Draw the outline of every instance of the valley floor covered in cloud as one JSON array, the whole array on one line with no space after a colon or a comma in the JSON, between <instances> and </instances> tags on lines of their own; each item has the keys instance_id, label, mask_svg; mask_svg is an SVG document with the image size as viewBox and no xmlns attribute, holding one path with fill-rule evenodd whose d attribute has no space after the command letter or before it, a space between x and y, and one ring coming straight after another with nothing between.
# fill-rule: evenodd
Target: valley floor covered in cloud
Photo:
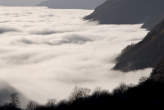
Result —
<instances>
[{"instance_id":1,"label":"valley floor covered in cloud","mask_svg":"<svg viewBox=\"0 0 164 110\"><path fill-rule=\"evenodd\" d=\"M138 42L146 35L147 31L139 27L142 25L99 25L95 22L90 22L82 20L82 18L92 12L92 10L62 10L34 7L0 7L0 12L0 80L8 83L30 99L37 101L44 102L51 98L60 99L67 98L70 94L75 86L84 87L94 89L98 87L111 90L116 87L121 83L136 84L142 76L149 76L151 69L147 69L143 70L126 73L111 70L111 69L115 63L114 59L121 51L125 47L129 44Z\"/></svg>"}]
</instances>

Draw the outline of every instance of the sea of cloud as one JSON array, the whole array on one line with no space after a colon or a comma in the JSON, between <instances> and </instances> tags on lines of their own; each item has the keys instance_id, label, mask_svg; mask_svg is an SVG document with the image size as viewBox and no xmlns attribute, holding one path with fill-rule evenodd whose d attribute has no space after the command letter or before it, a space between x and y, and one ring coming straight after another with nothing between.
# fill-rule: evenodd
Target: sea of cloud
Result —
<instances>
[{"instance_id":1,"label":"sea of cloud","mask_svg":"<svg viewBox=\"0 0 164 110\"><path fill-rule=\"evenodd\" d=\"M138 42L147 34L146 30L140 28L141 25L100 25L95 22L90 22L82 20L82 18L92 12L92 10L70 10L50 9L42 7L0 7L0 80L8 83L30 99L43 103L49 99L54 98L58 100L66 98L69 96L75 86L81 87L85 87L93 89L99 87L110 90L120 85L120 83L133 84L137 84L139 79L144 76L148 77L151 71L151 69L140 70L127 73L112 70L113 65L115 64L114 59L121 51L125 47L129 44Z\"/></svg>"}]
</instances>

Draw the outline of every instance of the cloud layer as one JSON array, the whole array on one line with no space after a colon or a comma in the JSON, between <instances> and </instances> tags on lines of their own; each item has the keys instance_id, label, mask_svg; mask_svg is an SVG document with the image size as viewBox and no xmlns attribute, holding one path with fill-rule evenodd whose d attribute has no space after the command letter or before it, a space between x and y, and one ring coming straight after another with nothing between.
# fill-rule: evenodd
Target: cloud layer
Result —
<instances>
[{"instance_id":1,"label":"cloud layer","mask_svg":"<svg viewBox=\"0 0 164 110\"><path fill-rule=\"evenodd\" d=\"M95 22L91 22L83 21L82 18L92 12L87 10L57 10L45 8L40 8L28 7L24 8L18 7L13 8L7 7L0 7L0 26L2 31L0 35L0 80L4 80L24 94L29 98L42 102L44 102L51 98L60 99L67 98L72 90L75 86L86 87L93 89L97 87L100 87L111 90L116 87L121 83L137 83L139 78L143 76L148 76L151 70L149 69L126 73L127 74L120 72L111 70L114 64L114 59L126 45L140 41L145 35L147 31L139 28L142 25L99 25Z\"/></svg>"}]
</instances>

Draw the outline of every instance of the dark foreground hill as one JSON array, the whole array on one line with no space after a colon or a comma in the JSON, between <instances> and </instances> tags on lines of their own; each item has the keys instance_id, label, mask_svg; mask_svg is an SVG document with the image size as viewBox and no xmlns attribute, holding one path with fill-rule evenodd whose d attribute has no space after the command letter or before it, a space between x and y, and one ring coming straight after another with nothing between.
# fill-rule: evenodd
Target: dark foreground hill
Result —
<instances>
[{"instance_id":1,"label":"dark foreground hill","mask_svg":"<svg viewBox=\"0 0 164 110\"><path fill-rule=\"evenodd\" d=\"M152 27L162 19L160 18L164 18L164 8L163 3L164 5L164 0L107 0L107 1L95 9L95 11L90 15L85 17L85 19L94 20L98 20L100 23L105 24L133 24L144 23L144 26L142 27L150 29Z\"/></svg>"},{"instance_id":2,"label":"dark foreground hill","mask_svg":"<svg viewBox=\"0 0 164 110\"><path fill-rule=\"evenodd\" d=\"M164 60L162 60L153 71L149 79L146 79L142 78L142 81L136 86L127 86L122 84L119 88L115 89L111 94L110 92L98 89L91 95L88 95L89 91L88 89L75 89L77 90L73 92L72 98L71 96L70 100L64 101L57 103L53 100L49 101L46 105L38 105L34 103L29 103L26 110L113 110L122 109L131 110L135 109L139 110L143 109L154 110L160 110L164 109L164 83L164 79L160 76L163 76L164 72ZM15 104L11 103L0 107L0 110L22 110Z\"/></svg>"},{"instance_id":3,"label":"dark foreground hill","mask_svg":"<svg viewBox=\"0 0 164 110\"><path fill-rule=\"evenodd\" d=\"M164 57L164 19L163 21L153 28L151 32L149 32L145 38L140 42L136 44L132 45L130 45L123 50L121 54L116 60L117 62L114 68L114 69L123 71L127 71L141 69L149 67L155 67L160 60Z\"/></svg>"}]
</instances>

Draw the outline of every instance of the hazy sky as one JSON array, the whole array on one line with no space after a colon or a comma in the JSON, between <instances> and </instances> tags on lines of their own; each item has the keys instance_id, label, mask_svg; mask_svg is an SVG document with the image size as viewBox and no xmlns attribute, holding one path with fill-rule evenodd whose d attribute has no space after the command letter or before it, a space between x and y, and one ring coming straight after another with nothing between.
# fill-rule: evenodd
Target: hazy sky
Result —
<instances>
[{"instance_id":1,"label":"hazy sky","mask_svg":"<svg viewBox=\"0 0 164 110\"><path fill-rule=\"evenodd\" d=\"M47 0L46 2L42 2L40 5L49 7L50 8L66 9L94 9L105 1L106 0Z\"/></svg>"},{"instance_id":2,"label":"hazy sky","mask_svg":"<svg viewBox=\"0 0 164 110\"><path fill-rule=\"evenodd\" d=\"M47 6L51 8L71 8L69 7L74 8L82 8L80 7L84 8L87 7L85 8L89 7L89 9L93 9L94 8L98 5L99 5L105 1L106 0L0 0L0 5L15 6L26 6L33 5L42 4L43 6Z\"/></svg>"},{"instance_id":3,"label":"hazy sky","mask_svg":"<svg viewBox=\"0 0 164 110\"><path fill-rule=\"evenodd\" d=\"M42 1L46 1L44 0L0 0L0 5L33 5L38 4Z\"/></svg>"}]
</instances>

